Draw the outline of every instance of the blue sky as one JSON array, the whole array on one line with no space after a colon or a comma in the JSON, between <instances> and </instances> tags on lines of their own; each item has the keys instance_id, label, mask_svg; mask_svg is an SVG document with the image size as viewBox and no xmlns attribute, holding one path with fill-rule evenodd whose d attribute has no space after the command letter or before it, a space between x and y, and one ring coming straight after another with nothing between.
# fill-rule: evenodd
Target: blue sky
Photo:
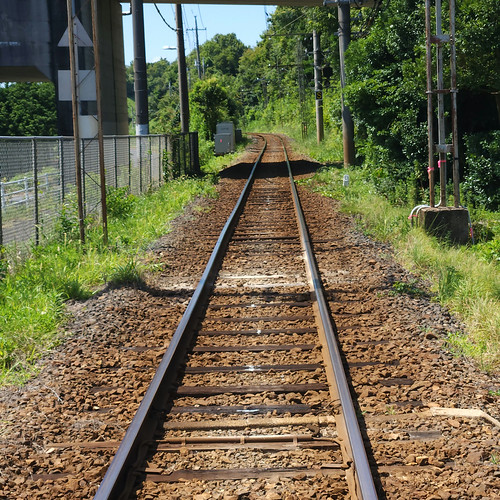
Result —
<instances>
[{"instance_id":1,"label":"blue sky","mask_svg":"<svg viewBox=\"0 0 500 500\"><path fill-rule=\"evenodd\" d=\"M183 18L186 55L195 49L195 16L197 17L199 42L201 44L210 39L215 35L233 33L246 45L254 47L260 39L260 35L266 30L266 13L270 14L275 11L275 6L248 6L183 4ZM172 61L177 59L176 50L163 50L164 46L176 47L176 33L167 27L153 5L145 2L144 7L146 54L147 62L153 62L163 58ZM133 60L132 16L123 16L125 55L125 64L130 64ZM175 9L174 4L157 4L160 11L168 24L175 29ZM123 11L129 11L129 4L121 4Z\"/></svg>"}]
</instances>

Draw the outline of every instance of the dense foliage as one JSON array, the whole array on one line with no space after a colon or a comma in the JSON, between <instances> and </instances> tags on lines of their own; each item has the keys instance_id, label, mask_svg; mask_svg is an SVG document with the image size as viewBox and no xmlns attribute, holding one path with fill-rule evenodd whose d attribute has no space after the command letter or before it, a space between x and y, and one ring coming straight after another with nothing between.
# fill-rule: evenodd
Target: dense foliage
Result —
<instances>
[{"instance_id":1,"label":"dense foliage","mask_svg":"<svg viewBox=\"0 0 500 500\"><path fill-rule=\"evenodd\" d=\"M383 0L373 9L351 9L352 40L346 55L347 85L344 96L354 117L357 162L369 170L379 192L394 203L428 202L425 24L424 0ZM324 117L327 134L338 134L341 126L337 8L312 8L278 7L270 17L268 28L255 48L247 48L233 35L217 35L200 47L204 83L197 82L196 51L187 57L192 83L191 96L192 123L208 140L213 133L216 120L226 119L264 129L284 126L311 132L315 126L312 31L318 31L321 42L321 67L324 77ZM500 163L497 158L500 102L500 3L496 0L457 0L457 30L459 149L464 198L469 205L499 209ZM178 93L163 90L155 83L160 66L167 66L164 72L169 82L174 82L175 70L164 61L150 67L152 80L150 85L152 124L176 129ZM445 86L449 85L449 67L445 63ZM447 31L447 18L445 14L442 27ZM447 1L442 4L447 15ZM448 118L450 102L446 100Z\"/></svg>"},{"instance_id":2,"label":"dense foliage","mask_svg":"<svg viewBox=\"0 0 500 500\"><path fill-rule=\"evenodd\" d=\"M324 118L327 135L340 135L341 119L337 7L304 8L279 6L269 18L268 27L256 47L246 47L235 34L217 35L200 46L200 63L194 49L187 57L190 93L191 128L200 130L200 137L211 140L217 121L230 119L238 126L265 129L288 127L310 134L315 129L315 106L312 32L316 29L321 41L320 67L323 71ZM428 201L424 0L380 0L375 8L351 9L352 40L346 55L347 86L343 95L354 116L357 163L369 169L378 191L395 204ZM500 167L498 148L500 120L500 2L496 0L457 0L457 34L459 145L463 198L471 206L498 210ZM55 133L54 89L52 85L22 83L0 87L0 135L49 135ZM150 131L156 133L177 133L180 128L177 62L159 61L148 65ZM127 95L133 107L133 67L127 67ZM445 30L447 30L447 0L443 0ZM449 81L449 67L445 63L445 86ZM449 97L445 98L449 118Z\"/></svg>"},{"instance_id":3,"label":"dense foliage","mask_svg":"<svg viewBox=\"0 0 500 500\"><path fill-rule=\"evenodd\" d=\"M57 134L57 122L54 85L50 83L8 83L0 89L0 135L5 136L48 136Z\"/></svg>"}]
</instances>

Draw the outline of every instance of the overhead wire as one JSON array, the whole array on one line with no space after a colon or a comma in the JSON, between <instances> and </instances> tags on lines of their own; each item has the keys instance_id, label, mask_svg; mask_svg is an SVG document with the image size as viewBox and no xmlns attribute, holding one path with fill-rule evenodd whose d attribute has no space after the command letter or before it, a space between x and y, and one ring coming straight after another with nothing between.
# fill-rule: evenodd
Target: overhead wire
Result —
<instances>
[{"instance_id":1,"label":"overhead wire","mask_svg":"<svg viewBox=\"0 0 500 500\"><path fill-rule=\"evenodd\" d=\"M287 28L289 26L293 24L302 18L306 16L307 12L305 12L293 20L283 27L281 29L283 30Z\"/></svg>"},{"instance_id":2,"label":"overhead wire","mask_svg":"<svg viewBox=\"0 0 500 500\"><path fill-rule=\"evenodd\" d=\"M162 14L159 9L158 5L155 2L154 5L159 15L163 21L167 26L169 28L173 31L175 32L177 31L176 28L174 28L167 22Z\"/></svg>"},{"instance_id":3,"label":"overhead wire","mask_svg":"<svg viewBox=\"0 0 500 500\"><path fill-rule=\"evenodd\" d=\"M203 29L204 28L205 28L202 17L200 6L200 4L197 5L200 18L200 23Z\"/></svg>"},{"instance_id":4,"label":"overhead wire","mask_svg":"<svg viewBox=\"0 0 500 500\"><path fill-rule=\"evenodd\" d=\"M192 50L193 45L194 45L191 40L191 35L190 31L191 31L190 27L186 13L186 10L184 5L182 5L183 24L184 26L185 37L187 37L187 41L189 48L189 50Z\"/></svg>"}]
</instances>

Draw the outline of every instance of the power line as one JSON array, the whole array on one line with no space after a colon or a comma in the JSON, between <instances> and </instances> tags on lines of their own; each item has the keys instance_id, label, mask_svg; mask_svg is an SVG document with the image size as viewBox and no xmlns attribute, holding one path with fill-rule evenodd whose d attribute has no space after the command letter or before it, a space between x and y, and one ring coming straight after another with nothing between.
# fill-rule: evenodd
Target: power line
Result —
<instances>
[{"instance_id":1,"label":"power line","mask_svg":"<svg viewBox=\"0 0 500 500\"><path fill-rule=\"evenodd\" d=\"M194 48L194 43L191 36L188 32L191 31L190 27L186 13L186 9L185 9L184 5L182 5L182 9L183 13L184 23L186 27L184 30L186 34L188 40L188 44L191 51L193 46Z\"/></svg>"},{"instance_id":2,"label":"power line","mask_svg":"<svg viewBox=\"0 0 500 500\"><path fill-rule=\"evenodd\" d=\"M293 24L302 18L306 16L307 12L304 12L304 13L300 15L296 18L287 24L283 27L281 29L283 30L289 26Z\"/></svg>"},{"instance_id":3,"label":"power line","mask_svg":"<svg viewBox=\"0 0 500 500\"><path fill-rule=\"evenodd\" d=\"M177 30L171 26L170 25L165 19L161 13L156 3L154 3L154 5L158 13L163 21L171 30L175 32Z\"/></svg>"},{"instance_id":4,"label":"power line","mask_svg":"<svg viewBox=\"0 0 500 500\"><path fill-rule=\"evenodd\" d=\"M200 6L200 4L198 4L198 8L201 24L203 28L205 28L204 23L202 17Z\"/></svg>"}]
</instances>

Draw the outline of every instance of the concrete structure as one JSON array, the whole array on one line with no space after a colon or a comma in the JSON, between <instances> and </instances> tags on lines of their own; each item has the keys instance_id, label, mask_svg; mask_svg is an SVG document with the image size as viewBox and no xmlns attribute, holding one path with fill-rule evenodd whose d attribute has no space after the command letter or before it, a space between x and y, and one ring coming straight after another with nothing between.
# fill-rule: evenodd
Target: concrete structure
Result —
<instances>
[{"instance_id":1,"label":"concrete structure","mask_svg":"<svg viewBox=\"0 0 500 500\"><path fill-rule=\"evenodd\" d=\"M73 131L72 121L71 92L69 85L69 61L66 0L2 0L0 16L0 81L52 81L56 87L58 118L58 131L60 135L72 135ZM99 15L101 71L102 75L103 109L103 128L105 134L128 134L128 120L121 6L118 0L107 0L98 2ZM81 92L80 118L85 129L92 135L96 112L94 62L92 42L92 27L90 3L82 0L74 0L77 19L78 43L79 79L82 83Z\"/></svg>"},{"instance_id":2,"label":"concrete structure","mask_svg":"<svg viewBox=\"0 0 500 500\"><path fill-rule=\"evenodd\" d=\"M467 209L463 208L447 207L425 207L420 210L418 214L418 224L425 229L425 231L441 239L443 239L455 244L466 244L469 239L469 215Z\"/></svg>"}]
</instances>

